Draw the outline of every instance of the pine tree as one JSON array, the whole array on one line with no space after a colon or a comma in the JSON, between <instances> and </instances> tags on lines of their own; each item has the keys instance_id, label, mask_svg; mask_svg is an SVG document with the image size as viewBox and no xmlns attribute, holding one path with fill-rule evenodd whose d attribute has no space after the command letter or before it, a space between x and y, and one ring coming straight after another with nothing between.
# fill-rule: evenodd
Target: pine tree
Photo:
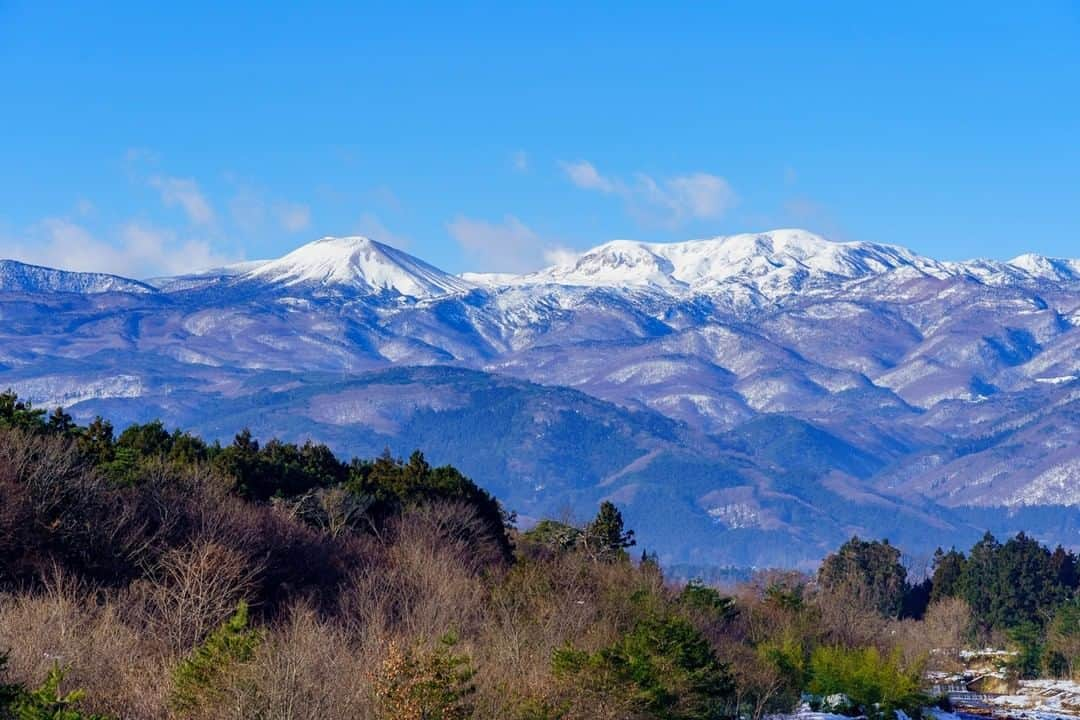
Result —
<instances>
[{"instance_id":1,"label":"pine tree","mask_svg":"<svg viewBox=\"0 0 1080 720\"><path fill-rule=\"evenodd\" d=\"M626 557L625 549L636 544L633 531L624 530L624 523L621 513L615 505L609 501L603 501L596 517L586 528L582 536L586 551L595 558L606 560L622 559Z\"/></svg>"},{"instance_id":2,"label":"pine tree","mask_svg":"<svg viewBox=\"0 0 1080 720\"><path fill-rule=\"evenodd\" d=\"M174 685L170 703L176 711L183 713L213 705L219 701L225 684L240 665L252 659L262 639L262 632L249 628L248 608L246 602L241 601L234 615L215 631L178 666L173 675Z\"/></svg>"},{"instance_id":3,"label":"pine tree","mask_svg":"<svg viewBox=\"0 0 1080 720\"><path fill-rule=\"evenodd\" d=\"M901 552L886 541L864 541L854 537L826 558L819 569L819 582L823 589L842 598L859 599L886 617L899 617L903 606L903 599L908 588L906 568L901 564Z\"/></svg>"},{"instance_id":4,"label":"pine tree","mask_svg":"<svg viewBox=\"0 0 1080 720\"><path fill-rule=\"evenodd\" d=\"M81 690L74 690L62 695L59 689L66 672L55 663L43 684L36 690L18 693L10 706L12 720L109 720L103 715L85 715L76 709L76 705L86 694Z\"/></svg>"},{"instance_id":5,"label":"pine tree","mask_svg":"<svg viewBox=\"0 0 1080 720\"><path fill-rule=\"evenodd\" d=\"M932 603L945 598L958 596L961 591L960 583L964 570L965 559L964 555L953 548L946 553L939 547L934 554L931 595L930 599Z\"/></svg>"},{"instance_id":6,"label":"pine tree","mask_svg":"<svg viewBox=\"0 0 1080 720\"><path fill-rule=\"evenodd\" d=\"M76 427L71 415L65 412L62 407L56 407L49 416L48 421L48 430L53 433L60 435L67 435Z\"/></svg>"}]
</instances>

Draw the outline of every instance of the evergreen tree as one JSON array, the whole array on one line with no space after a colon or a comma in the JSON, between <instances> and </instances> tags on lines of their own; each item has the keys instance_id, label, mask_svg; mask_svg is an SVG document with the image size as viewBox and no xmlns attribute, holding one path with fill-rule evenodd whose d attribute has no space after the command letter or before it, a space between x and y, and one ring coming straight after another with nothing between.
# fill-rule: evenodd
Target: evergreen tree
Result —
<instances>
[{"instance_id":1,"label":"evergreen tree","mask_svg":"<svg viewBox=\"0 0 1080 720\"><path fill-rule=\"evenodd\" d=\"M614 700L629 711L628 716L656 718L662 720L718 720L730 716L735 683L728 666L717 658L709 641L685 618L670 615L647 617L641 620L614 645L591 653L567 647L555 652L552 668L557 678L573 685L572 696L589 695L600 696L602 706Z\"/></svg>"},{"instance_id":2,"label":"evergreen tree","mask_svg":"<svg viewBox=\"0 0 1080 720\"><path fill-rule=\"evenodd\" d=\"M114 460L114 431L111 423L98 416L78 435L78 446L82 455L98 466L102 466Z\"/></svg>"},{"instance_id":3,"label":"evergreen tree","mask_svg":"<svg viewBox=\"0 0 1080 720\"><path fill-rule=\"evenodd\" d=\"M16 428L33 432L40 432L45 426L44 418L45 410L34 408L29 401L21 401L13 391L8 390L0 394L0 427Z\"/></svg>"},{"instance_id":4,"label":"evergreen tree","mask_svg":"<svg viewBox=\"0 0 1080 720\"><path fill-rule=\"evenodd\" d=\"M625 549L636 544L633 531L625 530L624 523L621 513L615 505L609 501L604 501L600 506L597 516L585 529L582 538L587 552L595 558L609 560L626 558Z\"/></svg>"},{"instance_id":5,"label":"evergreen tree","mask_svg":"<svg viewBox=\"0 0 1080 720\"><path fill-rule=\"evenodd\" d=\"M179 665L172 676L174 684L170 702L174 709L182 713L213 706L220 701L223 687L240 665L252 659L262 639L261 631L249 628L248 608L246 602L241 601L234 615L215 631L184 660Z\"/></svg>"},{"instance_id":6,"label":"evergreen tree","mask_svg":"<svg viewBox=\"0 0 1080 720\"><path fill-rule=\"evenodd\" d=\"M49 432L59 435L67 435L73 432L76 426L71 416L64 411L62 407L56 407L49 416L47 425Z\"/></svg>"},{"instance_id":7,"label":"evergreen tree","mask_svg":"<svg viewBox=\"0 0 1080 720\"><path fill-rule=\"evenodd\" d=\"M960 587L962 595L969 605L976 620L986 627L994 625L999 602L997 597L999 576L997 564L1001 546L991 533L987 532L980 541L973 546L964 565L960 580Z\"/></svg>"},{"instance_id":8,"label":"evergreen tree","mask_svg":"<svg viewBox=\"0 0 1080 720\"><path fill-rule=\"evenodd\" d=\"M65 673L58 665L54 664L45 681L38 689L28 692L19 692L11 703L11 719L16 720L109 720L104 715L86 715L77 710L77 704L86 694L81 690L74 690L62 695L60 689Z\"/></svg>"},{"instance_id":9,"label":"evergreen tree","mask_svg":"<svg viewBox=\"0 0 1080 720\"><path fill-rule=\"evenodd\" d=\"M939 547L935 552L933 563L932 585L930 597L930 602L936 602L945 598L956 597L961 594L961 581L966 560L962 553L953 548L946 553Z\"/></svg>"},{"instance_id":10,"label":"evergreen tree","mask_svg":"<svg viewBox=\"0 0 1080 720\"><path fill-rule=\"evenodd\" d=\"M1074 553L1067 551L1059 545L1051 555L1050 563L1057 583L1068 593L1074 593L1080 585L1080 567L1078 567L1078 558Z\"/></svg>"},{"instance_id":11,"label":"evergreen tree","mask_svg":"<svg viewBox=\"0 0 1080 720\"><path fill-rule=\"evenodd\" d=\"M819 570L818 579L823 589L848 602L857 601L864 603L886 617L899 617L903 608L904 597L908 589L906 568L901 564L901 552L886 541L864 541L854 537L842 546L837 552L826 557Z\"/></svg>"}]
</instances>

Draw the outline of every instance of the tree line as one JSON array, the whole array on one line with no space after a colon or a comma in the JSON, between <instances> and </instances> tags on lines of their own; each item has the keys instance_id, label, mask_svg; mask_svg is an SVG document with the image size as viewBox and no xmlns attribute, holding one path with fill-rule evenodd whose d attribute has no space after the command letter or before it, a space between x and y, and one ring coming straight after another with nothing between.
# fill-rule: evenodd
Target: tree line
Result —
<instances>
[{"instance_id":1,"label":"tree line","mask_svg":"<svg viewBox=\"0 0 1080 720\"><path fill-rule=\"evenodd\" d=\"M768 571L725 591L699 583L672 583L649 551L631 554L637 540L615 505L604 501L589 522L543 520L523 531L497 500L453 467L431 467L422 454L343 461L321 443L260 442L245 430L226 446L151 421L117 431L103 418L81 426L62 410L46 413L8 393L0 395L0 718L236 718L600 720L754 720L791 709L804 697L845 699L834 711L885 719L897 708L915 716L930 701L921 691L924 672L956 661L938 650L996 638L1031 619L1048 649L1055 632L1080 623L1080 612L1066 613L1076 590L1076 557L1033 547L1025 536L965 554L942 553L929 580L910 582L898 550L884 542L853 539L827 558L817 576ZM993 578L1031 577L1037 601L979 589ZM1079 654L1058 643L1055 672L1070 673Z\"/></svg>"}]
</instances>

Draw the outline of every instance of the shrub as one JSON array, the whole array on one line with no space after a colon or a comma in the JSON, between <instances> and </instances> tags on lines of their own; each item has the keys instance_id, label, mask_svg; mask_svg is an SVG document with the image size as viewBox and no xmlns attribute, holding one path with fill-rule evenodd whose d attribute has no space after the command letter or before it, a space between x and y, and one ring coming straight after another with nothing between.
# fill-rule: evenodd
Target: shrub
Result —
<instances>
[{"instance_id":1,"label":"shrub","mask_svg":"<svg viewBox=\"0 0 1080 720\"><path fill-rule=\"evenodd\" d=\"M60 689L65 673L58 664L54 664L43 684L32 692L16 692L14 699L10 704L11 715L14 720L109 720L103 715L85 715L76 708L77 703L83 698L84 692L80 690L74 690L62 695Z\"/></svg>"},{"instance_id":2,"label":"shrub","mask_svg":"<svg viewBox=\"0 0 1080 720\"><path fill-rule=\"evenodd\" d=\"M836 646L822 646L812 653L810 667L810 691L818 696L847 695L858 710L873 718L892 718L897 709L916 717L929 700L920 692L921 668L904 668L898 650L886 656L873 647L847 648Z\"/></svg>"},{"instance_id":3,"label":"shrub","mask_svg":"<svg viewBox=\"0 0 1080 720\"><path fill-rule=\"evenodd\" d=\"M640 621L614 645L594 653L565 648L557 651L553 659L553 669L556 675L570 680L585 694L608 695L621 700L631 711L644 712L660 720L711 720L728 717L735 686L728 667L717 658L710 644L690 622L677 616L647 618Z\"/></svg>"},{"instance_id":4,"label":"shrub","mask_svg":"<svg viewBox=\"0 0 1080 720\"><path fill-rule=\"evenodd\" d=\"M428 652L402 650L399 644L392 642L388 645L386 658L372 680L382 716L388 720L466 720L473 717L473 708L468 699L476 691L471 682L475 674L468 656L452 652L457 641L451 634L443 638L436 649Z\"/></svg>"},{"instance_id":5,"label":"shrub","mask_svg":"<svg viewBox=\"0 0 1080 720\"><path fill-rule=\"evenodd\" d=\"M222 702L225 687L240 665L251 660L262 638L262 632L248 628L248 611L246 603L241 600L235 613L227 622L214 632L186 659L175 670L173 676L174 685L170 703L177 712L192 714L202 709L209 709Z\"/></svg>"}]
</instances>

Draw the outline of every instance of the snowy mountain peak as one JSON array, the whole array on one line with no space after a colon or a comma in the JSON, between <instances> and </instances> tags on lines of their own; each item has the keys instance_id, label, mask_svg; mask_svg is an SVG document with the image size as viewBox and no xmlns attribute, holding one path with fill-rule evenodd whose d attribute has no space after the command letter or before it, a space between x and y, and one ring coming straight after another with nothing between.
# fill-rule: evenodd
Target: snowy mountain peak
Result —
<instances>
[{"instance_id":1,"label":"snowy mountain peak","mask_svg":"<svg viewBox=\"0 0 1080 720\"><path fill-rule=\"evenodd\" d=\"M765 296L776 297L819 282L853 279L908 266L933 275L944 271L941 264L900 247L863 242L835 243L806 230L786 229L762 233L733 235L675 243L650 243L621 240L607 243L582 254L574 262L553 267L521 278L522 283L551 283L577 285L633 286L692 292L714 292L732 283L752 286Z\"/></svg>"},{"instance_id":2,"label":"snowy mountain peak","mask_svg":"<svg viewBox=\"0 0 1080 720\"><path fill-rule=\"evenodd\" d=\"M467 281L444 272L405 252L361 236L346 237L326 237L307 244L277 260L270 261L241 276L241 280L262 282L284 286L312 285L341 288L374 293L388 291L416 298L425 298L466 291L473 286Z\"/></svg>"},{"instance_id":3,"label":"snowy mountain peak","mask_svg":"<svg viewBox=\"0 0 1080 720\"><path fill-rule=\"evenodd\" d=\"M1056 258L1052 258L1036 254L1028 253L1012 259L1007 264L1023 271L1033 277L1057 281L1066 280L1080 280L1080 260Z\"/></svg>"}]
</instances>

